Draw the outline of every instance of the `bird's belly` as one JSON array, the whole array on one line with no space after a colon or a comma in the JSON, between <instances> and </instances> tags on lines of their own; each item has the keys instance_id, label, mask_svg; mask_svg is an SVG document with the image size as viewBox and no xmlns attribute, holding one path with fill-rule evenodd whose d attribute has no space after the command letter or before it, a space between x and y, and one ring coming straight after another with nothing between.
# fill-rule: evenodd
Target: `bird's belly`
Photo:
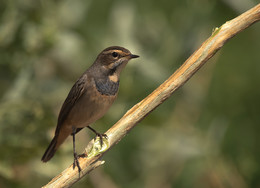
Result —
<instances>
[{"instance_id":1,"label":"bird's belly","mask_svg":"<svg viewBox=\"0 0 260 188\"><path fill-rule=\"evenodd\" d=\"M117 96L111 96L101 95L98 93L93 92L97 95L91 95L91 96L87 93L80 98L74 106L69 114L69 117L67 118L69 121L68 123L73 126L78 128L82 128L87 126L93 123L97 120L101 118L108 110L114 101L116 97Z\"/></svg>"}]
</instances>

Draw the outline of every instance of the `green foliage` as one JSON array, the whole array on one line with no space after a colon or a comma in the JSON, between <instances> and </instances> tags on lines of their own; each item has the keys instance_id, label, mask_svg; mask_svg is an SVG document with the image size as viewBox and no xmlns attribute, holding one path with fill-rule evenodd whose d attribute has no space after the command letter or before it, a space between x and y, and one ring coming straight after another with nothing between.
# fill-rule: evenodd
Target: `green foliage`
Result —
<instances>
[{"instance_id":1,"label":"green foliage","mask_svg":"<svg viewBox=\"0 0 260 188\"><path fill-rule=\"evenodd\" d=\"M130 63L122 73L120 91L118 99L106 116L93 125L98 130L103 132L119 119L124 112L146 96L176 70L206 38L211 35L212 29L235 17L253 6L249 1L207 1L203 0L151 1L121 1L117 0L103 1L65 0L57 1L13 0L2 2L0 8L0 178L0 187L39 187L43 185L73 162L71 139L64 143L52 160L45 165L39 160L53 136L60 107L73 83L86 68L91 65L100 51L111 45L122 45L141 57ZM260 131L260 91L259 84L260 76L259 51L260 47L259 22L231 40L187 83L167 101L148 116L124 139L104 157L105 165L94 171L87 177L77 183L74 187L123 187L136 188L147 187L151 188L164 187L260 187L260 139L258 135ZM81 152L93 135L82 131L77 136L77 150Z\"/></svg>"}]
</instances>

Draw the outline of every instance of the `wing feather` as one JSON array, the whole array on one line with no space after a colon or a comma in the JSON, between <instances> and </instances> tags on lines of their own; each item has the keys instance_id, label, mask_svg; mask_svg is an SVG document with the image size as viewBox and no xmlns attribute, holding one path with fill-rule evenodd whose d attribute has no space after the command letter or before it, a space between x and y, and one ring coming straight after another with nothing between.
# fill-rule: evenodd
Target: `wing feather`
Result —
<instances>
[{"instance_id":1,"label":"wing feather","mask_svg":"<svg viewBox=\"0 0 260 188\"><path fill-rule=\"evenodd\" d=\"M68 116L68 115L75 104L87 90L87 89L85 86L85 85L87 81L87 75L85 74L83 74L76 82L71 89L67 97L62 106L59 114L57 127L55 133L56 134L60 133L59 132L59 130L63 123L66 119Z\"/></svg>"}]
</instances>

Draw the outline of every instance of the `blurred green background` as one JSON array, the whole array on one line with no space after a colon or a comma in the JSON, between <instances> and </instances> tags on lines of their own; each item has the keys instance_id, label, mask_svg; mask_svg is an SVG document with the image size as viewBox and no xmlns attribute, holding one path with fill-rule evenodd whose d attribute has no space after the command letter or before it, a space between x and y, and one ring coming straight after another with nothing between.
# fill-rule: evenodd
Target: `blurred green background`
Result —
<instances>
[{"instance_id":1,"label":"blurred green background","mask_svg":"<svg viewBox=\"0 0 260 188\"><path fill-rule=\"evenodd\" d=\"M59 173L73 162L72 139L68 138L51 161L45 164L40 160L54 133L58 114L63 101L75 81L94 60L101 50L112 45L119 45L128 48L132 53L140 55L139 59L130 62L122 74L120 90L118 99L105 117L95 123L93 127L103 133L130 108L150 93L174 72L200 45L203 41L211 35L212 30L257 4L259 0L176 0L172 1L160 0L127 1L111 0L104 1L68 0L44 0L40 1L30 0L1 0L0 13L0 188L19 187L39 187L44 185L53 177ZM202 188L233 188L260 187L260 53L260 23L256 23L229 41L213 58L167 101L149 115L115 147L104 156L106 163L78 182L74 187L107 188L168 188L172 187L183 188L197 187ZM95 136L86 129L77 134L77 151L83 151L89 140Z\"/></svg>"}]
</instances>

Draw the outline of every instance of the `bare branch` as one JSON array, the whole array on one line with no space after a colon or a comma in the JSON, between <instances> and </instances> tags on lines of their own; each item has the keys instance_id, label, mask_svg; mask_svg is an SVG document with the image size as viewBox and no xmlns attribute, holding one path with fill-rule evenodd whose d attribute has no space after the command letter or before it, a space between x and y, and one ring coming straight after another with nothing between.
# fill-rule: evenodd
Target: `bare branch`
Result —
<instances>
[{"instance_id":1,"label":"bare branch","mask_svg":"<svg viewBox=\"0 0 260 188\"><path fill-rule=\"evenodd\" d=\"M85 158L80 158L79 161L82 171L79 178L78 169L73 170L72 165L66 169L45 186L46 188L53 187L69 187L72 185L85 175L91 171L104 163L105 162L99 160L104 154L107 151L116 144L138 123L153 110L167 99L179 88L190 79L192 75L196 72L230 39L254 23L260 20L260 3L258 5L232 20L227 22L220 27L215 29L212 34L184 63L181 67L162 84L148 96L129 110L117 123L106 132L108 139L107 150ZM88 152L93 145L93 139L88 146Z\"/></svg>"}]
</instances>

